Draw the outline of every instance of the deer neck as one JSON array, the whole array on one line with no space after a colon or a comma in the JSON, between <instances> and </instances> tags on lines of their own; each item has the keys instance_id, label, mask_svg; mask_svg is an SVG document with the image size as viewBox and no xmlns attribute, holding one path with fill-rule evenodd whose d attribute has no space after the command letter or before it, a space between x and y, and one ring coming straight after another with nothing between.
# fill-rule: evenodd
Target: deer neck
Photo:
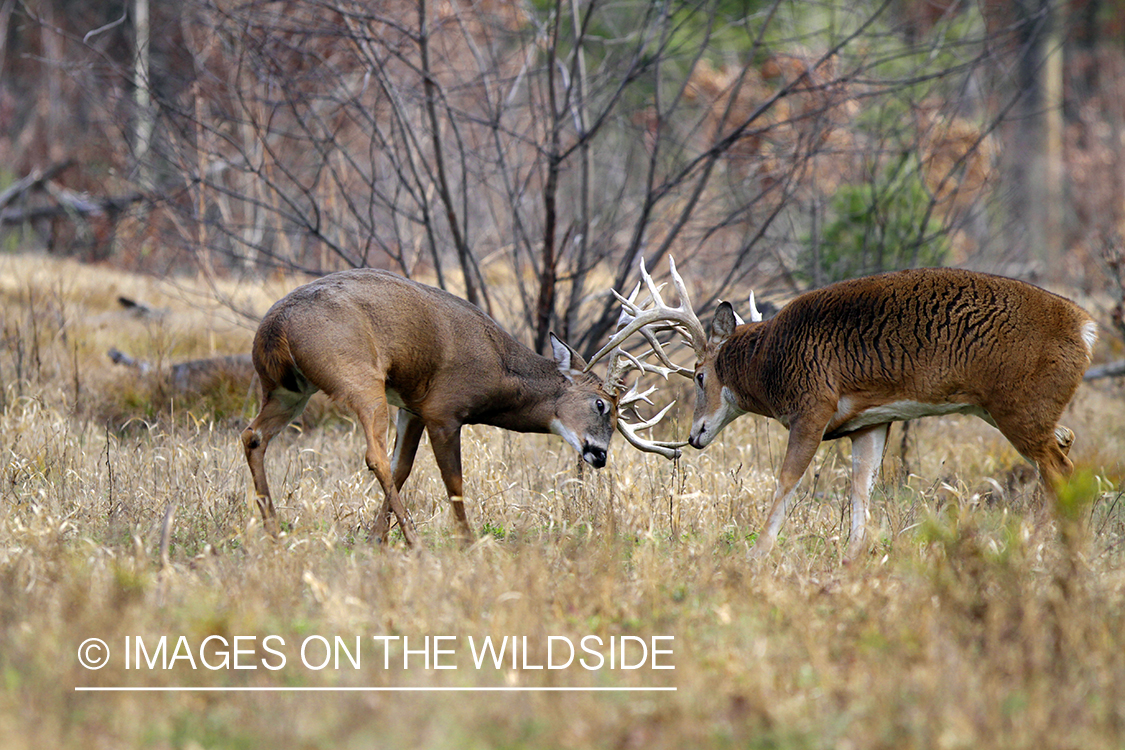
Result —
<instances>
[{"instance_id":1,"label":"deer neck","mask_svg":"<svg viewBox=\"0 0 1125 750\"><path fill-rule=\"evenodd\" d=\"M723 344L715 358L715 372L725 389L730 390L732 400L741 410L767 416L774 416L774 410L770 405L764 380L767 374L762 371L772 363L759 350L768 330L769 321L762 323L753 323L742 326Z\"/></svg>"},{"instance_id":2,"label":"deer neck","mask_svg":"<svg viewBox=\"0 0 1125 750\"><path fill-rule=\"evenodd\" d=\"M519 432L548 433L552 421L555 417L555 405L566 389L568 382L553 360L538 355L524 347L512 348L504 359L505 371L495 384L468 423L485 424Z\"/></svg>"}]
</instances>

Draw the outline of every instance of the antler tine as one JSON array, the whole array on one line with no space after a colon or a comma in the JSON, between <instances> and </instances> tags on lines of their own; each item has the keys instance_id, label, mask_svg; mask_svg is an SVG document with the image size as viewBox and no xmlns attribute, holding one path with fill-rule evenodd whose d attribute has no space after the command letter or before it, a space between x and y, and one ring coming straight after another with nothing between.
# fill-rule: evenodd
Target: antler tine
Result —
<instances>
[{"instance_id":1,"label":"antler tine","mask_svg":"<svg viewBox=\"0 0 1125 750\"><path fill-rule=\"evenodd\" d=\"M615 330L607 344L590 358L586 370L607 355L611 357L605 382L611 387L621 391L623 376L630 370L658 374L666 379L671 372L692 377L693 371L673 363L656 337L657 332L672 330L684 336L698 354L702 354L706 345L704 328L692 310L685 284L675 268L674 260L670 257L670 273L673 285L679 297L679 306L669 306L661 296L662 285L656 284L649 273L642 258L640 264L641 280L626 298L615 290L611 290L622 306ZM651 418L638 423L629 423L620 416L620 410L641 401L652 404L648 397L656 388L638 392L635 381L631 388L618 399L619 414L616 426L628 442L642 451L657 453L668 458L678 458L686 442L646 440L638 435L638 431L652 428L668 413L674 402L664 408ZM646 363L624 350L621 345L638 331L652 348L644 357L655 354L661 365ZM642 284L647 290L651 307L636 303Z\"/></svg>"},{"instance_id":2,"label":"antler tine","mask_svg":"<svg viewBox=\"0 0 1125 750\"><path fill-rule=\"evenodd\" d=\"M629 406L641 401L653 405L653 403L649 397L656 389L654 385L642 392L637 392L635 382L629 392L620 398L619 403L619 407L624 406Z\"/></svg>"},{"instance_id":3,"label":"antler tine","mask_svg":"<svg viewBox=\"0 0 1125 750\"><path fill-rule=\"evenodd\" d=\"M623 349L621 345L630 334L625 332L632 328L641 331L647 340L660 350L660 358L667 362L667 357L649 329L643 322L639 328L632 326L637 317L643 317L644 311L635 303L642 287L639 281L628 297L623 297L614 291L622 306L611 342L616 342L610 350L610 360L605 381L609 387L618 390L622 389L624 375L632 369L659 374L666 379L675 366L667 367L647 364ZM670 404L653 417L636 424L629 423L620 415L624 408L642 401L651 404L649 397L654 391L654 386L642 392L637 391L638 382L634 381L629 390L618 398L618 414L617 428L628 442L642 451L656 453L668 458L678 458L685 443L646 440L638 434L639 430L649 429L658 423L667 413L673 404ZM659 288L653 285L650 278L645 273L647 289L654 300L659 300ZM591 363L600 358L600 354L591 359Z\"/></svg>"},{"instance_id":4,"label":"antler tine","mask_svg":"<svg viewBox=\"0 0 1125 750\"><path fill-rule=\"evenodd\" d=\"M692 346L698 354L702 353L706 345L707 337L704 327L694 312L684 281L677 271L673 256L669 255L669 268L674 286L680 299L680 305L676 310L683 316L683 320L678 322L683 322L687 328L685 332Z\"/></svg>"},{"instance_id":5,"label":"antler tine","mask_svg":"<svg viewBox=\"0 0 1125 750\"><path fill-rule=\"evenodd\" d=\"M650 373L659 375L666 380L671 373L683 374L688 368L682 368L673 364L669 366L663 366L650 364L624 350L620 350L614 353L616 363L623 359L627 361L629 367L624 364L619 365L620 372L613 372L619 378L632 368L644 373ZM643 355L646 357L654 352L650 351Z\"/></svg>"},{"instance_id":6,"label":"antler tine","mask_svg":"<svg viewBox=\"0 0 1125 750\"><path fill-rule=\"evenodd\" d=\"M761 322L763 319L762 313L758 309L756 305L754 292L751 290L749 294L749 298L750 318L751 322Z\"/></svg>"},{"instance_id":7,"label":"antler tine","mask_svg":"<svg viewBox=\"0 0 1125 750\"><path fill-rule=\"evenodd\" d=\"M645 261L642 256L640 259L639 268L642 279L647 288L654 303L657 307L664 307L666 306L660 294L663 285L657 285L647 271Z\"/></svg>"},{"instance_id":8,"label":"antler tine","mask_svg":"<svg viewBox=\"0 0 1125 750\"><path fill-rule=\"evenodd\" d=\"M642 328L640 332L652 349L644 355L646 357L650 354L655 354L658 360L662 363L663 367L658 367L654 365L648 365L645 371L659 374L666 379L668 375L674 373L690 378L694 377L694 371L690 368L675 364L669 357L660 343L655 337L654 332L661 329L653 327Z\"/></svg>"},{"instance_id":9,"label":"antler tine","mask_svg":"<svg viewBox=\"0 0 1125 750\"><path fill-rule=\"evenodd\" d=\"M688 443L684 441L653 441L644 439L637 435L637 431L650 428L659 422L675 404L672 402L650 419L636 424L630 424L619 418L617 424L618 430L627 441L642 451L656 453L670 459L680 458L681 453L680 448Z\"/></svg>"},{"instance_id":10,"label":"antler tine","mask_svg":"<svg viewBox=\"0 0 1125 750\"><path fill-rule=\"evenodd\" d=\"M640 266L642 281L646 287L652 300L653 307L645 309L635 303L635 296L639 289L639 284L629 298L624 298L614 290L614 292L631 318L630 322L623 328L619 328L606 345L590 358L587 369L595 363L617 348L632 335L647 328L653 331L670 329L681 333L689 342L698 355L703 353L707 339L704 328L692 309L686 286L676 269L674 259L669 255L669 266L673 285L680 299L680 304L674 308L666 304L660 294L660 288L648 273L642 258Z\"/></svg>"},{"instance_id":11,"label":"antler tine","mask_svg":"<svg viewBox=\"0 0 1125 750\"><path fill-rule=\"evenodd\" d=\"M622 362L623 356L629 356L621 349L620 344L613 351L613 355L610 360L605 381L612 388L618 388L622 378L629 369L628 364ZM619 316L615 328L615 332L619 331L633 320L635 315L633 311L638 310L635 301L640 290L639 281L627 299L613 291L622 303L623 308ZM595 357L591 362L596 361ZM589 370L589 364L586 369Z\"/></svg>"}]
</instances>

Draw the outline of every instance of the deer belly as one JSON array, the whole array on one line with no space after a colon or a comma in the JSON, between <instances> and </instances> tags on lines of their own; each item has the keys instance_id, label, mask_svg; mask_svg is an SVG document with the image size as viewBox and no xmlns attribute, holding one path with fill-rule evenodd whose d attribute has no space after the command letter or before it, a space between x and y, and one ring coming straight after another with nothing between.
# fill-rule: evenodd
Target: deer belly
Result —
<instances>
[{"instance_id":1,"label":"deer belly","mask_svg":"<svg viewBox=\"0 0 1125 750\"><path fill-rule=\"evenodd\" d=\"M929 403L906 400L883 404L856 411L853 403L846 397L840 400L837 411L826 432L832 435L843 435L869 426L896 421L904 421L923 417L953 414L967 414L977 416L994 425L994 421L986 411L977 405L961 403Z\"/></svg>"}]
</instances>

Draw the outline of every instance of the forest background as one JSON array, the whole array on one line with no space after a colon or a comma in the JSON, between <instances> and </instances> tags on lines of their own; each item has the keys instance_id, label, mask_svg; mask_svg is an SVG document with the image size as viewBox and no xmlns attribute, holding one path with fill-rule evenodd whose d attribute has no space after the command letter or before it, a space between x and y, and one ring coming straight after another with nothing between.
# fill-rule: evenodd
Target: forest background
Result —
<instances>
[{"instance_id":1,"label":"forest background","mask_svg":"<svg viewBox=\"0 0 1125 750\"><path fill-rule=\"evenodd\" d=\"M1098 292L1116 289L1125 196L1122 136L1125 119L1125 9L1117 2L898 0L859 3L727 2L189 2L0 2L0 179L5 242L154 274L189 272L255 278L274 269L320 274L357 264L384 267L455 290L503 320L541 352L552 328L588 355L616 321L615 302L605 289L631 286L641 255L653 269L671 252L694 281L702 314L723 296L743 298L750 284L780 297L845 277L915 265L955 264ZM515 281L517 295L503 301L491 299L488 276ZM262 310L241 310L252 323Z\"/></svg>"}]
</instances>

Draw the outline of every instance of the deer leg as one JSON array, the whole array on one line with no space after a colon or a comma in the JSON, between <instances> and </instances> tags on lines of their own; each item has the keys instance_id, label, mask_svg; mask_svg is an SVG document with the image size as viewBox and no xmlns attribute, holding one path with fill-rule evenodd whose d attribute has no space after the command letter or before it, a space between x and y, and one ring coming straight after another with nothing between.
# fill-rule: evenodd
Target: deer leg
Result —
<instances>
[{"instance_id":1,"label":"deer leg","mask_svg":"<svg viewBox=\"0 0 1125 750\"><path fill-rule=\"evenodd\" d=\"M1062 516L1058 515L1058 487L1073 473L1073 464L1064 452L1063 448L1052 434L1037 446L1017 449L1037 465L1039 473L1039 491L1044 500L1039 507L1039 523L1045 522L1048 508L1055 513L1055 517L1062 521Z\"/></svg>"},{"instance_id":2,"label":"deer leg","mask_svg":"<svg viewBox=\"0 0 1125 750\"><path fill-rule=\"evenodd\" d=\"M373 383L372 404L354 403L353 408L364 431L367 444L365 459L368 467L376 476L385 493L385 504L389 506L397 518L407 544L412 547L417 546L418 541L413 522L403 505L392 477L391 465L386 450L386 434L389 418L389 410L382 382ZM380 511L380 517L376 518L375 526L376 531L380 525L380 518L385 515ZM381 537L375 532L374 537L381 542Z\"/></svg>"},{"instance_id":3,"label":"deer leg","mask_svg":"<svg viewBox=\"0 0 1125 750\"><path fill-rule=\"evenodd\" d=\"M849 544L843 562L854 560L863 550L869 516L869 500L876 476L882 463L890 424L885 423L866 428L851 435L853 468L851 498L852 502L851 515L851 531Z\"/></svg>"},{"instance_id":4,"label":"deer leg","mask_svg":"<svg viewBox=\"0 0 1125 750\"><path fill-rule=\"evenodd\" d=\"M1056 505L1058 498L1057 489L1060 483L1064 481L1073 473L1073 465L1066 452L1070 446L1065 448L1052 436L1030 451L1030 457L1036 464L1039 470L1041 486L1052 506Z\"/></svg>"},{"instance_id":5,"label":"deer leg","mask_svg":"<svg viewBox=\"0 0 1125 750\"><path fill-rule=\"evenodd\" d=\"M436 460L448 493L454 515L458 521L465 543L471 543L476 536L467 516L463 501L463 480L461 460L460 426L448 428L435 428L431 426L427 428Z\"/></svg>"},{"instance_id":6,"label":"deer leg","mask_svg":"<svg viewBox=\"0 0 1125 750\"><path fill-rule=\"evenodd\" d=\"M399 408L396 418L396 439L391 464L392 479L397 490L401 490L411 471L424 427L421 417L403 408ZM384 503L376 519L372 536L379 541L384 541L392 512L389 495L385 495Z\"/></svg>"},{"instance_id":7,"label":"deer leg","mask_svg":"<svg viewBox=\"0 0 1125 750\"><path fill-rule=\"evenodd\" d=\"M786 451L778 477L778 484L768 516L767 523L760 533L750 554L756 558L765 557L773 548L799 481L811 462L821 441L828 418L819 419L806 416L791 418L789 435Z\"/></svg>"},{"instance_id":8,"label":"deer leg","mask_svg":"<svg viewBox=\"0 0 1125 750\"><path fill-rule=\"evenodd\" d=\"M263 393L263 402L259 413L241 435L244 451L255 487L256 501L262 515L264 526L273 537L279 536L279 525L268 486L264 462L264 456L270 440L300 414L310 396L278 388L272 391Z\"/></svg>"},{"instance_id":9,"label":"deer leg","mask_svg":"<svg viewBox=\"0 0 1125 750\"><path fill-rule=\"evenodd\" d=\"M420 416L404 409L399 408L396 418L396 441L391 462L392 476L397 489L401 489L411 472L420 440L424 430L424 424Z\"/></svg>"},{"instance_id":10,"label":"deer leg","mask_svg":"<svg viewBox=\"0 0 1125 750\"><path fill-rule=\"evenodd\" d=\"M1057 425L1054 430L1055 437L1060 449L1064 456L1068 456L1071 447L1075 438L1073 431L1063 425Z\"/></svg>"},{"instance_id":11,"label":"deer leg","mask_svg":"<svg viewBox=\"0 0 1125 750\"><path fill-rule=\"evenodd\" d=\"M1039 507L1039 523L1045 520L1043 515L1048 508L1055 510L1058 501L1057 486L1073 472L1073 465L1067 455L1074 435L1066 428L1060 428L1050 424L1029 424L1017 415L1010 418L997 418L997 426L1022 456L1037 466L1039 473L1039 492L1044 501Z\"/></svg>"}]
</instances>

